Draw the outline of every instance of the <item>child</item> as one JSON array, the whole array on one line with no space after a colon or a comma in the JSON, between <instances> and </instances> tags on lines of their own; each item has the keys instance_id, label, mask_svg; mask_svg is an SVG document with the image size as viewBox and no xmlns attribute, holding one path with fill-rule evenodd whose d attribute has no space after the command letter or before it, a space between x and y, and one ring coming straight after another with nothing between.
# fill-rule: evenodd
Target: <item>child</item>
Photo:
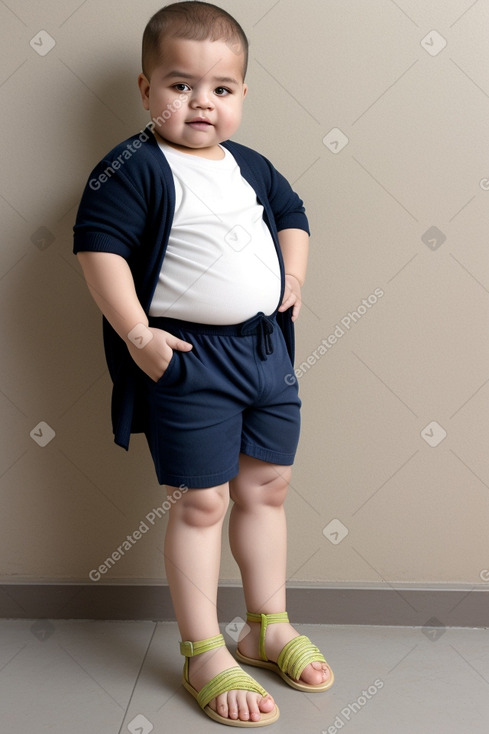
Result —
<instances>
[{"instance_id":1,"label":"child","mask_svg":"<svg viewBox=\"0 0 489 734\"><path fill-rule=\"evenodd\" d=\"M320 651L290 626L285 610L286 534L284 503L298 440L300 402L293 374L293 323L299 314L308 248L308 226L302 203L283 177L259 153L229 140L239 127L246 90L247 39L240 25L225 11L205 2L178 2L164 7L150 19L143 36L143 70L138 80L143 105L153 120L147 128L112 150L93 171L82 198L75 227L74 245L91 293L104 315L104 343L113 386L112 415L116 443L128 449L130 432L145 432L160 483L179 499L171 507L165 542L165 566L185 656L184 685L211 719L233 726L264 726L277 720L279 711L272 697L235 663L220 634L216 610L222 527L230 497L234 502L229 521L230 546L241 572L248 613L236 654L239 662L275 670L290 686L303 691L323 691L333 684L333 675Z\"/></svg>"}]
</instances>

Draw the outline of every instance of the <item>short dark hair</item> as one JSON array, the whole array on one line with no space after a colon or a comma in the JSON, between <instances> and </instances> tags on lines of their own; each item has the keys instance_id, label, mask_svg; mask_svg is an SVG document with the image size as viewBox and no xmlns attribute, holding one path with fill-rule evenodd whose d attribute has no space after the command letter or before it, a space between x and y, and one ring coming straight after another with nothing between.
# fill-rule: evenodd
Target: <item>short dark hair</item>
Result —
<instances>
[{"instance_id":1,"label":"short dark hair","mask_svg":"<svg viewBox=\"0 0 489 734\"><path fill-rule=\"evenodd\" d=\"M180 38L199 41L208 40L214 41L221 40L225 41L234 52L244 54L243 80L246 74L248 58L248 40L242 28L234 18L224 10L212 4L195 0L189 0L184 2L178 2L165 6L151 17L143 33L142 50L142 69L145 76L149 79L151 68L155 63L160 52L160 45L164 37Z\"/></svg>"}]
</instances>

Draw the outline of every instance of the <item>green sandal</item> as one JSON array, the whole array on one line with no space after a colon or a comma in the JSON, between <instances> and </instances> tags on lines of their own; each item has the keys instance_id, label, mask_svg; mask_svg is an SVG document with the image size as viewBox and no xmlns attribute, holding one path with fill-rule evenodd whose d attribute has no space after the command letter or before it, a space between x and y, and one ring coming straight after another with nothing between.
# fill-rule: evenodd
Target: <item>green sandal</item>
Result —
<instances>
[{"instance_id":1,"label":"green sandal","mask_svg":"<svg viewBox=\"0 0 489 734\"><path fill-rule=\"evenodd\" d=\"M197 642L180 642L180 653L186 657L183 672L183 685L197 701L202 710L213 720L229 726L242 727L260 727L274 723L279 717L279 710L277 706L271 713L261 713L261 718L258 722L235 720L221 716L208 705L212 699L221 694L233 690L247 690L256 692L263 696L268 695L266 691L250 676L238 666L232 667L218 674L198 692L189 682L189 658L194 656L225 645L223 634Z\"/></svg>"},{"instance_id":2,"label":"green sandal","mask_svg":"<svg viewBox=\"0 0 489 734\"><path fill-rule=\"evenodd\" d=\"M277 663L268 660L265 651L265 640L267 625L275 623L283 623L289 621L287 612L271 614L257 614L247 612L247 622L261 622L259 650L260 659L250 658L241 654L238 648L236 652L236 657L239 662L274 671L290 686L295 689L308 692L318 692L327 690L333 685L334 676L330 667L330 678L325 683L318 685L309 685L298 680L305 667L312 662L327 662L321 652L310 640L307 636L301 635L296 637L286 644L279 655Z\"/></svg>"}]
</instances>

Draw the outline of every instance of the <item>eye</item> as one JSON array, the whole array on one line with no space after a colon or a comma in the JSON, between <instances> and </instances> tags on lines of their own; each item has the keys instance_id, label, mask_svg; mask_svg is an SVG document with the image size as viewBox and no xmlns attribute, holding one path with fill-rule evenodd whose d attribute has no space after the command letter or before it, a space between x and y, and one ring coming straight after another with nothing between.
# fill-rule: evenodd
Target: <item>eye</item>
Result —
<instances>
[{"instance_id":1,"label":"eye","mask_svg":"<svg viewBox=\"0 0 489 734\"><path fill-rule=\"evenodd\" d=\"M172 86L177 90L177 91L182 92L190 91L190 88L188 84L184 83L178 83Z\"/></svg>"},{"instance_id":2,"label":"eye","mask_svg":"<svg viewBox=\"0 0 489 734\"><path fill-rule=\"evenodd\" d=\"M227 96L225 95L231 94L231 91L229 89L222 87L217 87L215 90L215 94L218 96Z\"/></svg>"}]
</instances>

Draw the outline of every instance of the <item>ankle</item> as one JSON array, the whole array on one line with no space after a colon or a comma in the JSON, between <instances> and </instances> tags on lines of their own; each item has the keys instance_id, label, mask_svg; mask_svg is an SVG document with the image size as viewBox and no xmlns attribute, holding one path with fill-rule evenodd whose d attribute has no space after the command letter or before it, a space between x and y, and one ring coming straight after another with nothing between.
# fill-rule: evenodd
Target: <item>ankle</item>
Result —
<instances>
[{"instance_id":1,"label":"ankle","mask_svg":"<svg viewBox=\"0 0 489 734\"><path fill-rule=\"evenodd\" d=\"M207 668L212 669L216 667L222 667L225 663L229 668L229 658L233 659L229 651L226 646L221 646L221 647L213 649L192 657L188 659L189 665L189 672L200 673L205 674Z\"/></svg>"}]
</instances>

